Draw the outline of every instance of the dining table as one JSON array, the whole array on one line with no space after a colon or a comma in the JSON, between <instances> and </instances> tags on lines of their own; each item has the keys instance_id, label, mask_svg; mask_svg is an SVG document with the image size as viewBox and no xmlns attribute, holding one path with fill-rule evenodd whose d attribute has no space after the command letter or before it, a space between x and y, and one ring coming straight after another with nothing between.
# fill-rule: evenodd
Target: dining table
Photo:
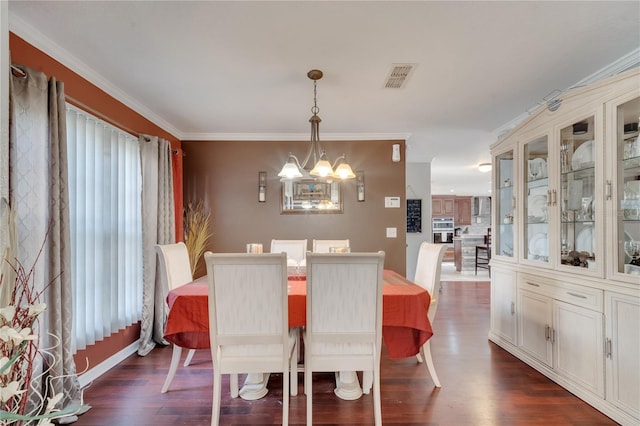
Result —
<instances>
[{"instance_id":1,"label":"dining table","mask_svg":"<svg viewBox=\"0 0 640 426\"><path fill-rule=\"evenodd\" d=\"M430 295L426 290L395 271L384 269L383 274L383 316L382 323L383 345L389 358L403 358L417 355L421 347L434 333L427 316L430 302ZM164 339L185 349L210 349L208 310L208 278L204 276L174 289L168 292L167 300L169 311L165 326ZM288 279L288 315L290 327L303 327L306 323L306 277L302 275L290 275ZM335 393L340 396L340 388ZM347 396L343 399L356 399ZM348 394L343 391L343 396Z\"/></svg>"}]
</instances>

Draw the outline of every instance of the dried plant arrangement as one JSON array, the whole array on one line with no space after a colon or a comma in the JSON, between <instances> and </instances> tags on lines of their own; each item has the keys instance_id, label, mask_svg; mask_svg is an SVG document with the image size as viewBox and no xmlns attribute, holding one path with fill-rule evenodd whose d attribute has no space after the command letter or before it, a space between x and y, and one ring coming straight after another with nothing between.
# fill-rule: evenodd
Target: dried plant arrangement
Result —
<instances>
[{"instance_id":1,"label":"dried plant arrangement","mask_svg":"<svg viewBox=\"0 0 640 426\"><path fill-rule=\"evenodd\" d=\"M40 347L40 334L47 330L39 331L38 318L46 308L46 304L41 302L43 293L51 283L46 284L43 290L37 290L34 275L35 266L43 250L44 242L32 267L27 270L16 258L12 264L8 259L0 259L8 265L12 273L8 275L16 282L10 291L10 297L0 308L0 424L20 425L25 424L42 426L51 425L53 420L86 411L87 406L83 405L64 409L57 408L63 397L62 393L55 393L50 383L64 376L53 376L51 367L54 363L54 354L48 349ZM0 274L0 287L10 285L5 274ZM55 343L54 347L60 344L58 336L48 333ZM45 381L44 390L37 386Z\"/></svg>"},{"instance_id":2,"label":"dried plant arrangement","mask_svg":"<svg viewBox=\"0 0 640 426\"><path fill-rule=\"evenodd\" d=\"M185 219L184 223L185 229L185 244L188 250L191 269L192 273L194 273L198 262L205 250L208 241L212 235L209 230L210 220L210 213L206 211L202 202L195 203L188 203L185 213Z\"/></svg>"}]
</instances>

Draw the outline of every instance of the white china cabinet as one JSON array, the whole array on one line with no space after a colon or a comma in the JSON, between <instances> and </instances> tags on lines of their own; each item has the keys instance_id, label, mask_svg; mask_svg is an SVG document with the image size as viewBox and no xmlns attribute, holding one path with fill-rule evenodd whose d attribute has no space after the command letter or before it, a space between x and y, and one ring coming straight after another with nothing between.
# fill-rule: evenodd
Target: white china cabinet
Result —
<instances>
[{"instance_id":1,"label":"white china cabinet","mask_svg":"<svg viewBox=\"0 0 640 426\"><path fill-rule=\"evenodd\" d=\"M638 138L638 124L640 120L640 70L634 69L610 78L565 93L557 100L545 105L492 146L493 172L492 222L496 230L492 250L492 295L490 339L593 406L623 425L640 423L640 239L640 142Z\"/></svg>"}]
</instances>

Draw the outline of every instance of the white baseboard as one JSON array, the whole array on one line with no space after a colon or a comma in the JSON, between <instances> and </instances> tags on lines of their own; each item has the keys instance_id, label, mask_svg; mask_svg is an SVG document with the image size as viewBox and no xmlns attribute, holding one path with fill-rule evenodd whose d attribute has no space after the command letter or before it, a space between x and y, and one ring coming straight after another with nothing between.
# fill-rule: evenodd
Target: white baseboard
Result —
<instances>
[{"instance_id":1,"label":"white baseboard","mask_svg":"<svg viewBox=\"0 0 640 426\"><path fill-rule=\"evenodd\" d=\"M96 379L105 373L131 355L137 352L139 345L139 339L127 346L104 361L95 366L79 376L80 387L83 389L92 383Z\"/></svg>"}]
</instances>

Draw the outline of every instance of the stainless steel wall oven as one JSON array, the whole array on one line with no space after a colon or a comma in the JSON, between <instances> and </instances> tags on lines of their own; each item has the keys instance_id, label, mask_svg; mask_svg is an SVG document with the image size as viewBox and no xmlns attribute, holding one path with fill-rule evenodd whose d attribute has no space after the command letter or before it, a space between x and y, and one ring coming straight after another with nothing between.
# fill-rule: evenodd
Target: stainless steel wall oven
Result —
<instances>
[{"instance_id":1,"label":"stainless steel wall oven","mask_svg":"<svg viewBox=\"0 0 640 426\"><path fill-rule=\"evenodd\" d=\"M433 230L433 243L453 243L454 229L454 222L453 218L434 218L432 230Z\"/></svg>"}]
</instances>

